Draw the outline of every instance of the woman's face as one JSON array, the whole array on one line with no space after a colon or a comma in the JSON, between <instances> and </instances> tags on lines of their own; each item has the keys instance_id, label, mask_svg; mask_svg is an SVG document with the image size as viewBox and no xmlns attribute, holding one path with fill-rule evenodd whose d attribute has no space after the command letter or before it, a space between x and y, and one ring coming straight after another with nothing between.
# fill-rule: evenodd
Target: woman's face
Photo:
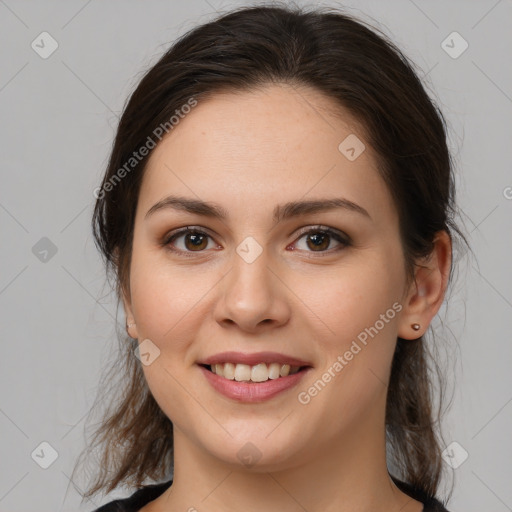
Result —
<instances>
[{"instance_id":1,"label":"woman's face","mask_svg":"<svg viewBox=\"0 0 512 512\"><path fill-rule=\"evenodd\" d=\"M389 192L378 173L375 156L354 119L347 114L334 116L334 102L312 89L273 85L257 91L217 95L196 105L155 149L146 168L136 212L127 314L136 322L135 336L140 340L144 374L157 402L174 425L175 435L208 459L239 465L256 463L262 470L284 468L306 462L326 450L359 450L362 444L382 443L387 382L400 323L401 300L407 292L397 214ZM250 362L250 366L223 367L226 374L235 369L235 381L212 373L199 364L226 351L240 354L219 356L223 363ZM267 383L241 382L236 379L265 379L293 357L307 368L291 376L268 379ZM148 213L154 205L172 196L207 204L226 215L222 218L208 214L210 207L163 206ZM308 202L339 201L336 207L308 209ZM268 357L257 355L254 362L242 356L273 351ZM188 226L192 232L172 235ZM251 369L263 361L269 366Z\"/></svg>"}]
</instances>

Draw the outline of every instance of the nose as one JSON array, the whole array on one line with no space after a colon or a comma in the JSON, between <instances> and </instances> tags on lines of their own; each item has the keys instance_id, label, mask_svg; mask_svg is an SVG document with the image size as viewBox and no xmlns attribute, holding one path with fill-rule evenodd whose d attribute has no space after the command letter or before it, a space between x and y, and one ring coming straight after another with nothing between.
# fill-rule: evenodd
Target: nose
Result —
<instances>
[{"instance_id":1,"label":"nose","mask_svg":"<svg viewBox=\"0 0 512 512\"><path fill-rule=\"evenodd\" d=\"M221 290L214 311L216 321L224 327L232 327L236 326L243 331L255 333L285 325L289 320L291 311L290 304L290 292L285 283L284 275L280 275L278 268L267 255L268 251L264 250L252 263L242 257L236 252L233 253L231 269L222 281Z\"/></svg>"}]
</instances>

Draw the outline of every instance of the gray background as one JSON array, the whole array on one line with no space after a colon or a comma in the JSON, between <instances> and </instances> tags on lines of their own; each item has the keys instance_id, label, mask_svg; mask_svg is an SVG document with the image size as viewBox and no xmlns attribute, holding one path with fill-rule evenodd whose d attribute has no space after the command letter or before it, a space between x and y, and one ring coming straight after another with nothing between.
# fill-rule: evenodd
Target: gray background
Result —
<instances>
[{"instance_id":1,"label":"gray background","mask_svg":"<svg viewBox=\"0 0 512 512\"><path fill-rule=\"evenodd\" d=\"M243 3L199 0L182 3L175 1L87 1L47 2L0 0L1 77L0 84L2 184L0 190L1 259L0 298L2 349L0 381L0 512L90 510L116 495L81 505L79 495L69 479L76 459L84 445L84 419L96 393L100 372L114 345L115 303L105 284L102 265L90 233L90 218L94 201L93 193L105 168L119 113L126 98L140 77L178 35L222 11ZM432 325L446 349L446 375L454 384L453 405L445 420L446 441L460 443L447 459L460 464L466 450L469 457L451 472L455 485L450 512L512 511L512 442L511 332L512 328L512 175L511 171L512 79L512 2L504 0L450 1L395 0L384 2L366 0L339 3L370 22L373 18L417 64L450 123L450 143L457 163L458 201L475 256L463 255L448 306ZM45 30L59 43L56 51L44 60L30 45ZM39 466L50 460L51 450L39 443L48 442L59 456L46 470ZM446 38L456 30L470 46L455 58L465 44L458 36ZM40 52L52 48L47 38Z\"/></svg>"}]
</instances>

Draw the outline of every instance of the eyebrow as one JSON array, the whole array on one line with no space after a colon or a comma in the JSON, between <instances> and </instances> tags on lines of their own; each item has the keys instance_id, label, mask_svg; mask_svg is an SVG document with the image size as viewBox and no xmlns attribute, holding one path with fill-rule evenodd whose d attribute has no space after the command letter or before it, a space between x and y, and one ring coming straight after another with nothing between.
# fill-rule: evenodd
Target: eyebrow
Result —
<instances>
[{"instance_id":1,"label":"eyebrow","mask_svg":"<svg viewBox=\"0 0 512 512\"><path fill-rule=\"evenodd\" d=\"M371 216L366 209L356 203L344 198L331 198L327 199L322 199L303 201L294 201L275 206L273 214L273 221L276 223L301 215L317 213L335 209L343 209L360 214L372 220ZM145 220L158 211L169 209L179 210L198 215L217 219L222 221L227 220L229 216L226 210L221 206L215 203L179 196L170 195L154 204L146 213Z\"/></svg>"}]
</instances>

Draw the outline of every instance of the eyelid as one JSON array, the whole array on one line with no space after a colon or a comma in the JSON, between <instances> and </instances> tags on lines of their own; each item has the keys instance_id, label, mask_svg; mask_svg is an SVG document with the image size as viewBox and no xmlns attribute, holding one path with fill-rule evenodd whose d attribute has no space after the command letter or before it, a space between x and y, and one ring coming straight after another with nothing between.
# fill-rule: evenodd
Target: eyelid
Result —
<instances>
[{"instance_id":1,"label":"eyelid","mask_svg":"<svg viewBox=\"0 0 512 512\"><path fill-rule=\"evenodd\" d=\"M345 241L347 244L352 242L351 238L345 232L325 225L317 224L315 225L311 225L300 229L296 234L296 236L301 236L308 233L312 231L324 232L328 234L332 234L336 235Z\"/></svg>"},{"instance_id":2,"label":"eyelid","mask_svg":"<svg viewBox=\"0 0 512 512\"><path fill-rule=\"evenodd\" d=\"M306 251L320 256L325 255L329 255L340 250L345 247L352 245L352 238L344 232L324 225L316 224L318 225L310 225L300 229L295 235L295 240L291 243L294 244L303 236L311 232L322 232L336 239L342 246L337 248L331 249L324 251ZM208 229L201 226L193 226L191 225L173 230L165 234L161 241L161 245L167 248L174 253L177 253L186 257L191 257L195 253L200 254L206 252L205 250L199 251L183 251L179 249L172 248L171 241L190 232L206 235L215 241L215 239Z\"/></svg>"},{"instance_id":3,"label":"eyelid","mask_svg":"<svg viewBox=\"0 0 512 512\"><path fill-rule=\"evenodd\" d=\"M210 235L208 236L213 236L209 230L209 229L202 226L196 225L186 225L179 228L177 228L167 232L166 233L163 237L163 239L167 239L173 236L178 234L182 234L182 232L192 231L205 232L203 233Z\"/></svg>"}]
</instances>

